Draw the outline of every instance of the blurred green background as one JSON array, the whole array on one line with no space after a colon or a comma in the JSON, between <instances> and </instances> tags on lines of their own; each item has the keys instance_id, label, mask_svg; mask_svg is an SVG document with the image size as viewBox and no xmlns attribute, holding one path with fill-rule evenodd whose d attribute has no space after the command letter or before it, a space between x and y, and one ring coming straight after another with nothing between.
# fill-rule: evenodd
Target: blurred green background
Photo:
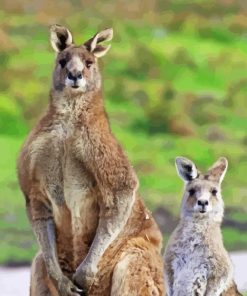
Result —
<instances>
[{"instance_id":1,"label":"blurred green background","mask_svg":"<svg viewBox=\"0 0 247 296\"><path fill-rule=\"evenodd\" d=\"M219 156L226 156L229 160L229 170L223 184L223 192L226 208L225 220L223 226L224 241L228 250L247 250L247 152L247 2L238 0L185 0L79 1L31 1L25 0L13 1L1 0L0 5L0 64L1 68L0 95L0 263L11 264L30 262L37 248L35 240L26 217L24 202L16 177L16 158L25 137L47 106L49 89L54 62L54 54L49 43L49 25L55 23L67 25L74 34L75 41L79 44L86 40L98 30L112 26L115 33L111 50L101 61L106 107L114 133L124 147L140 178L140 191L147 205L153 212L164 234L165 242L177 223L183 185L175 171L174 160L177 155L187 156L194 160L201 169L207 169Z\"/></svg>"}]
</instances>

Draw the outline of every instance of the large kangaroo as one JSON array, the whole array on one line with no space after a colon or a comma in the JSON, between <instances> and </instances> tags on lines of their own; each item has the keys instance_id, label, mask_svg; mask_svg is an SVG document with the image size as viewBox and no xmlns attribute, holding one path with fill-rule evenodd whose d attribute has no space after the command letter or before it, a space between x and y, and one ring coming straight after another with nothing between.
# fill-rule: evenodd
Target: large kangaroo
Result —
<instances>
[{"instance_id":1,"label":"large kangaroo","mask_svg":"<svg viewBox=\"0 0 247 296\"><path fill-rule=\"evenodd\" d=\"M75 296L80 294L79 287L87 291L87 295L142 296L149 295L165 295L163 283L163 264L160 256L161 234L150 213L137 195L138 180L134 171L122 149L111 132L103 104L100 73L98 68L97 59L105 54L111 46L100 45L104 41L111 41L113 34L112 29L107 29L98 33L81 46L74 45L71 33L63 27L54 24L51 28L51 44L57 54L48 111L31 132L22 149L18 163L18 170L20 185L25 196L28 216L39 244L40 250L32 263L31 287L30 292L32 296L48 295Z\"/></svg>"}]
</instances>

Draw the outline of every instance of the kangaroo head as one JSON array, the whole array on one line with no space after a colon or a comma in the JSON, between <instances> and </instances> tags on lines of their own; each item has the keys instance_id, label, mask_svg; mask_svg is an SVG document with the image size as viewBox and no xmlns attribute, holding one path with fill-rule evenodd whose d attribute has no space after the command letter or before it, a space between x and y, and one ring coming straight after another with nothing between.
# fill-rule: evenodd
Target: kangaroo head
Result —
<instances>
[{"instance_id":1,"label":"kangaroo head","mask_svg":"<svg viewBox=\"0 0 247 296\"><path fill-rule=\"evenodd\" d=\"M111 45L101 45L102 42L111 40L113 36L113 29L106 29L99 32L80 46L76 46L73 42L72 34L68 29L59 25L53 25L50 29L50 40L53 48L57 54L55 67L53 77L53 89L62 91L65 89L74 93L77 92L85 92L99 89L101 86L101 81L100 74L97 62L97 58L104 56L109 49Z\"/></svg>"},{"instance_id":2,"label":"kangaroo head","mask_svg":"<svg viewBox=\"0 0 247 296\"><path fill-rule=\"evenodd\" d=\"M185 189L182 203L181 212L181 217L196 219L211 219L215 221L221 222L223 215L223 210L224 206L221 194L221 183L223 179L227 169L228 164L227 159L222 157L217 160L212 167L208 170L206 174L203 174L198 171L195 164L190 160L183 157L176 157L176 166L178 174L182 179L185 183Z\"/></svg>"}]
</instances>

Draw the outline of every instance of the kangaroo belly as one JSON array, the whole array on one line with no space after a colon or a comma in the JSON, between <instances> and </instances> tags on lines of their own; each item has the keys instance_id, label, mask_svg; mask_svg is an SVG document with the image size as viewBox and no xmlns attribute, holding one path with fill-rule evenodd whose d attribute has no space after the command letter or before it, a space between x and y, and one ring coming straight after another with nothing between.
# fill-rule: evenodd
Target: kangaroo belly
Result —
<instances>
[{"instance_id":1,"label":"kangaroo belly","mask_svg":"<svg viewBox=\"0 0 247 296\"><path fill-rule=\"evenodd\" d=\"M75 267L77 267L85 257L89 249L95 235L98 223L99 208L98 205L98 195L99 193L97 187L93 178L85 168L82 163L73 158L72 154L69 154L64 165L64 194L65 202L71 214L71 230L73 238L74 262Z\"/></svg>"}]
</instances>

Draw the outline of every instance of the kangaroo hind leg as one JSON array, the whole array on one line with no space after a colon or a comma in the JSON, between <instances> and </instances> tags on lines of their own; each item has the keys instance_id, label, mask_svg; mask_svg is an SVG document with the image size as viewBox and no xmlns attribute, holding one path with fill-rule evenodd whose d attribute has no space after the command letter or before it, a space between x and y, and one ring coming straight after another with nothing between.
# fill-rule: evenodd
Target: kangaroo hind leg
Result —
<instances>
[{"instance_id":1,"label":"kangaroo hind leg","mask_svg":"<svg viewBox=\"0 0 247 296\"><path fill-rule=\"evenodd\" d=\"M138 295L147 296L161 296L165 295L163 289L163 279L157 274L155 270L157 270L153 264L151 256L146 251L135 248L131 249L121 257L121 259L116 265L113 272L111 294L111 296L140 296Z\"/></svg>"}]
</instances>

